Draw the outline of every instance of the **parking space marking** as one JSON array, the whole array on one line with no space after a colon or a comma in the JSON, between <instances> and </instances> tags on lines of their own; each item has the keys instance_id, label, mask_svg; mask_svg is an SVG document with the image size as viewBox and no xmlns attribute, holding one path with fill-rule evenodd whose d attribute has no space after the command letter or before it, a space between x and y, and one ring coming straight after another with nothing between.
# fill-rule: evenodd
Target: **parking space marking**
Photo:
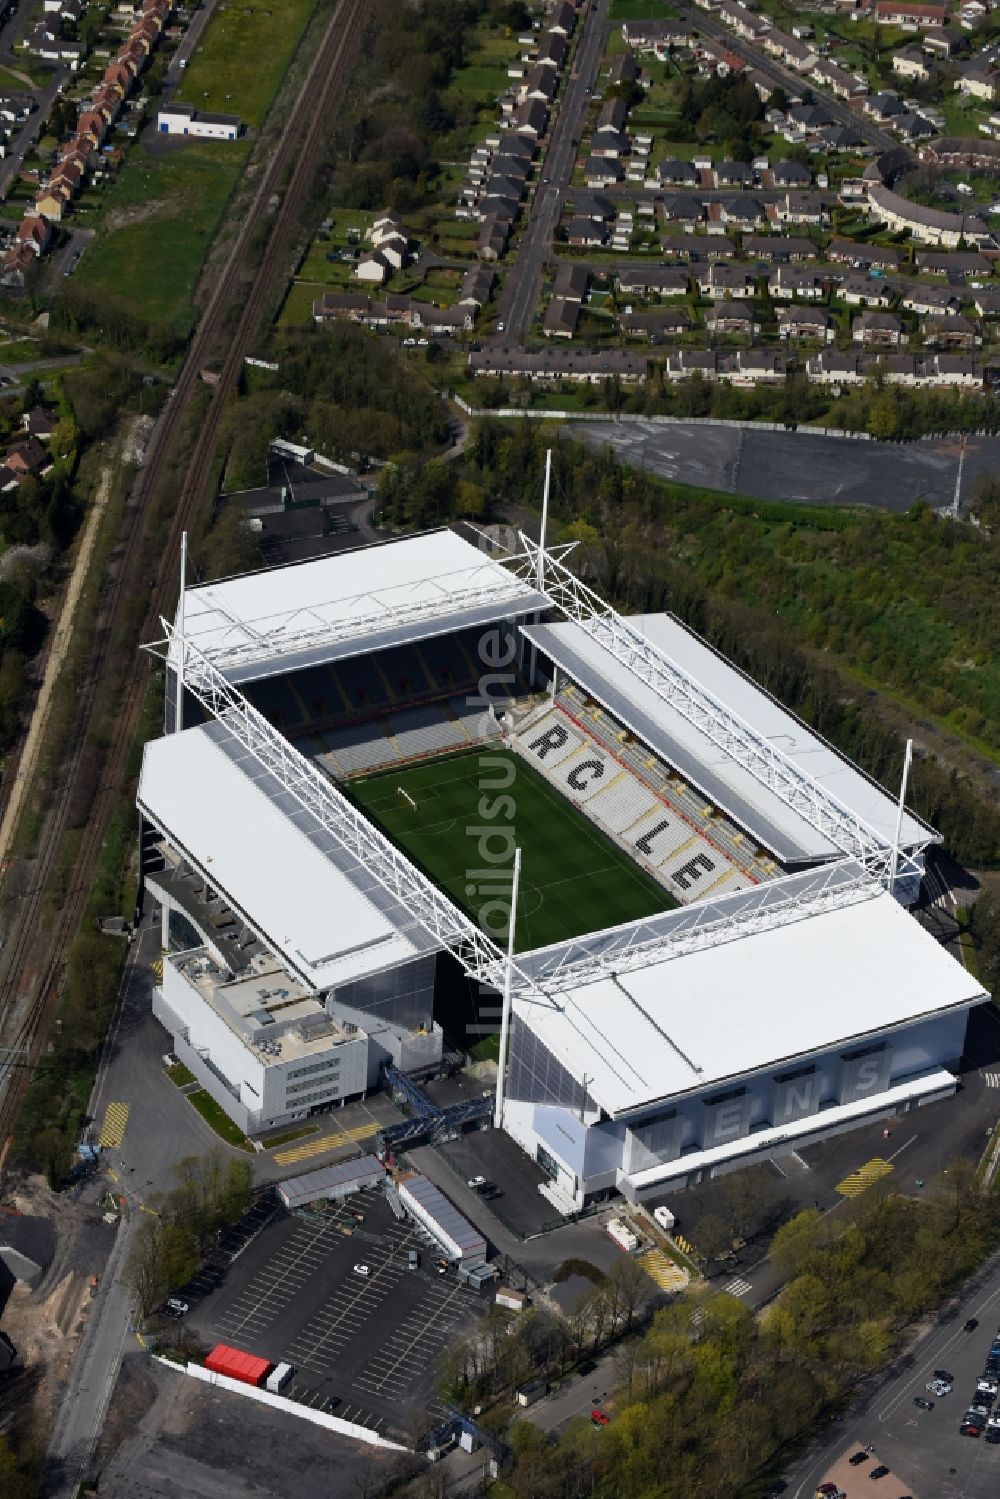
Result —
<instances>
[{"instance_id":1,"label":"parking space marking","mask_svg":"<svg viewBox=\"0 0 1000 1499\"><path fill-rule=\"evenodd\" d=\"M437 1304L427 1316L418 1307L386 1341L383 1351L370 1361L357 1380L358 1385L379 1394L389 1387L394 1391L407 1388L414 1375L427 1367L427 1358L447 1341L463 1310L457 1303L464 1293L462 1286L456 1285L437 1299Z\"/></svg>"},{"instance_id":2,"label":"parking space marking","mask_svg":"<svg viewBox=\"0 0 1000 1499\"><path fill-rule=\"evenodd\" d=\"M216 1319L215 1326L230 1336L236 1336L245 1330L260 1333L326 1262L320 1247L325 1239L332 1236L336 1219L332 1217L323 1221L319 1227L299 1226L282 1247L234 1300Z\"/></svg>"}]
</instances>

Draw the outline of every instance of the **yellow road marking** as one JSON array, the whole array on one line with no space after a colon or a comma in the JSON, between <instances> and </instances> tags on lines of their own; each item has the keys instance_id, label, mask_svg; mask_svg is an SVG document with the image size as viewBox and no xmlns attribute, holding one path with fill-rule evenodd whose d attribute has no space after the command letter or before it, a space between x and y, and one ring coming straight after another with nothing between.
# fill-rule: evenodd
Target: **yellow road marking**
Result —
<instances>
[{"instance_id":1,"label":"yellow road marking","mask_svg":"<svg viewBox=\"0 0 1000 1499\"><path fill-rule=\"evenodd\" d=\"M154 976L158 981L162 981L163 975L163 960L162 957L153 961L150 966L152 972Z\"/></svg>"},{"instance_id":2,"label":"yellow road marking","mask_svg":"<svg viewBox=\"0 0 1000 1499\"><path fill-rule=\"evenodd\" d=\"M119 1148L122 1143L131 1107L127 1103L111 1102L107 1106L104 1120L99 1139L99 1143L103 1148L112 1149Z\"/></svg>"},{"instance_id":3,"label":"yellow road marking","mask_svg":"<svg viewBox=\"0 0 1000 1499\"><path fill-rule=\"evenodd\" d=\"M858 1195L891 1173L894 1169L892 1164L881 1158L873 1158L837 1184L835 1190L841 1195L849 1197Z\"/></svg>"},{"instance_id":4,"label":"yellow road marking","mask_svg":"<svg viewBox=\"0 0 1000 1499\"><path fill-rule=\"evenodd\" d=\"M347 1144L354 1143L369 1138L380 1130L381 1126L377 1121L364 1124L348 1130L342 1130L338 1134L314 1139L303 1144L275 1153L274 1158L275 1162L282 1165L288 1165L323 1153Z\"/></svg>"},{"instance_id":5,"label":"yellow road marking","mask_svg":"<svg viewBox=\"0 0 1000 1499\"><path fill-rule=\"evenodd\" d=\"M684 1271L661 1250L653 1248L641 1257L640 1263L658 1287L665 1291L677 1290L686 1284L687 1278Z\"/></svg>"}]
</instances>

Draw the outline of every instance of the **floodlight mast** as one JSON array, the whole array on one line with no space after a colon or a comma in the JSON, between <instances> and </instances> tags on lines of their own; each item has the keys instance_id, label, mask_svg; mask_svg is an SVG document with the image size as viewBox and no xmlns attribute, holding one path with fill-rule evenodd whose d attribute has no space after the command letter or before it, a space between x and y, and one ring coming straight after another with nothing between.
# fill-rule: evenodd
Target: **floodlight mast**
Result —
<instances>
[{"instance_id":1,"label":"floodlight mast","mask_svg":"<svg viewBox=\"0 0 1000 1499\"><path fill-rule=\"evenodd\" d=\"M539 593L544 593L544 570L548 515L551 481L552 457L552 448L546 450L545 472L544 479L540 536L536 567L536 582Z\"/></svg>"},{"instance_id":2,"label":"floodlight mast","mask_svg":"<svg viewBox=\"0 0 1000 1499\"><path fill-rule=\"evenodd\" d=\"M912 758L913 739L907 739L905 749L904 760L894 833L889 872L888 887L890 894L895 895L899 858L901 849L902 823L905 807L905 800Z\"/></svg>"},{"instance_id":3,"label":"floodlight mast","mask_svg":"<svg viewBox=\"0 0 1000 1499\"><path fill-rule=\"evenodd\" d=\"M499 1129L503 1123L505 1096L506 1062L512 1001L514 962L514 949L521 863L521 848L515 848L511 892L506 963L504 969L503 999L494 1120L495 1127Z\"/></svg>"},{"instance_id":4,"label":"floodlight mast","mask_svg":"<svg viewBox=\"0 0 1000 1499\"><path fill-rule=\"evenodd\" d=\"M187 532L182 532L180 559L180 585L178 611L178 623L176 637L178 645L178 654L176 671L175 732L180 732L183 728L183 706L185 655L185 603L187 547Z\"/></svg>"}]
</instances>

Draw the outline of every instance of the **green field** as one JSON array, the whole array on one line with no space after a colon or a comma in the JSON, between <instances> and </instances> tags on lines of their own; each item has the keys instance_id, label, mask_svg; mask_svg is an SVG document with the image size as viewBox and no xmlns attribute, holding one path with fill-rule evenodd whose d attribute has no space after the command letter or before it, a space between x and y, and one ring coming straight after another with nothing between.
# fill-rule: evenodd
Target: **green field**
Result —
<instances>
[{"instance_id":1,"label":"green field","mask_svg":"<svg viewBox=\"0 0 1000 1499\"><path fill-rule=\"evenodd\" d=\"M281 81L314 6L316 0L279 0L269 8L249 4L220 6L211 19L187 67L178 97L202 110L238 114L246 126L259 126Z\"/></svg>"},{"instance_id":2,"label":"green field","mask_svg":"<svg viewBox=\"0 0 1000 1499\"><path fill-rule=\"evenodd\" d=\"M522 874L515 946L522 952L672 908L675 900L516 755L502 748L472 750L350 782L350 791L355 800L426 873L497 940L506 942L506 908L503 898L479 889L489 881L476 872L492 866L510 873L512 858L504 849L515 841L522 847ZM514 813L506 819L507 807L495 808L493 820L484 818L483 803L500 803L502 783ZM398 792L401 787L417 802L415 811Z\"/></svg>"},{"instance_id":3,"label":"green field","mask_svg":"<svg viewBox=\"0 0 1000 1499\"><path fill-rule=\"evenodd\" d=\"M97 235L82 258L75 280L76 284L112 293L148 321L186 329L195 321L191 299L203 263L224 208L243 165L247 148L243 143L183 142L177 151L163 157L151 157L141 144L133 150L117 182L105 195Z\"/></svg>"}]
</instances>

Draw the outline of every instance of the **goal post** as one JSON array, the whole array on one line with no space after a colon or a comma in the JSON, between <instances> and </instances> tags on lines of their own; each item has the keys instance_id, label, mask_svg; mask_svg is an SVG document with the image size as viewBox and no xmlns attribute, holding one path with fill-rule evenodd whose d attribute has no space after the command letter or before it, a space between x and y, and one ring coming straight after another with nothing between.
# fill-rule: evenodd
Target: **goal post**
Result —
<instances>
[{"instance_id":1,"label":"goal post","mask_svg":"<svg viewBox=\"0 0 1000 1499\"><path fill-rule=\"evenodd\" d=\"M417 811L417 804L413 796L409 793L399 784L397 787L397 793L400 798L404 800L413 811Z\"/></svg>"}]
</instances>

